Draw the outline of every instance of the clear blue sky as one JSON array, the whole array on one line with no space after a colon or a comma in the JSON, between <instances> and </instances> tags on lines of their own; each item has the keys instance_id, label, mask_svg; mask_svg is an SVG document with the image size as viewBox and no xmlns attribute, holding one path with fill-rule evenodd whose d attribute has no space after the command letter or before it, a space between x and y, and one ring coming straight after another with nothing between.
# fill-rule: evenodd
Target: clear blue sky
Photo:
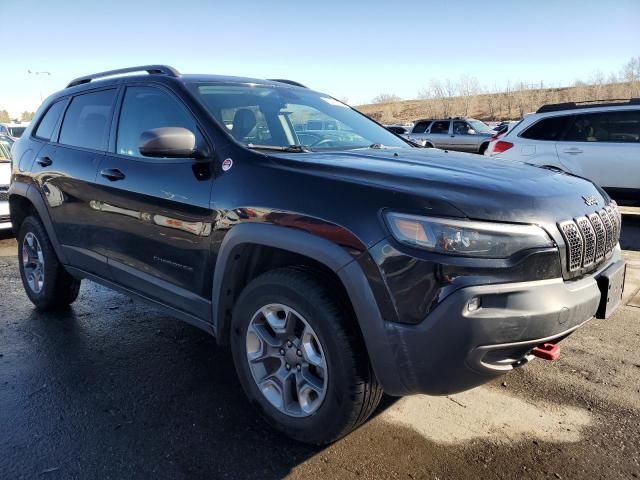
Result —
<instances>
[{"instance_id":1,"label":"clear blue sky","mask_svg":"<svg viewBox=\"0 0 640 480\"><path fill-rule=\"evenodd\" d=\"M560 85L572 84L576 78L587 79L597 70L616 73L629 58L640 55L640 0L492 1L473 0L400 2L372 0L265 1L63 0L0 0L2 55L0 83L0 109L7 108L12 114L37 108L41 97L61 88L74 76L136 64L167 63L186 73L216 73L267 78L280 77L294 79L340 98L347 98L351 104L364 103L383 91L414 99L431 78L456 78L463 74L473 75L488 87L521 81ZM27 75L27 70L52 72L50 77Z\"/></svg>"}]
</instances>

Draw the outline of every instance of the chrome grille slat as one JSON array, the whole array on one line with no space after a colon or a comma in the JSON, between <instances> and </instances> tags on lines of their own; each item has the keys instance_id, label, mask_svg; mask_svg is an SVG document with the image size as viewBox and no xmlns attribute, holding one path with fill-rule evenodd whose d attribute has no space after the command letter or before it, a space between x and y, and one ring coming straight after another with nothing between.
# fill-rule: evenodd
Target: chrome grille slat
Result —
<instances>
[{"instance_id":1,"label":"chrome grille slat","mask_svg":"<svg viewBox=\"0 0 640 480\"><path fill-rule=\"evenodd\" d=\"M580 217L575 219L582 235L584 243L584 252L582 264L582 267L589 267L594 263L596 251L596 235L593 227L587 217Z\"/></svg>"},{"instance_id":2,"label":"chrome grille slat","mask_svg":"<svg viewBox=\"0 0 640 480\"><path fill-rule=\"evenodd\" d=\"M622 225L620 212L615 201L595 213L559 222L558 227L565 241L566 247L566 269L570 272L575 272L583 268L587 268L599 263L612 253L618 242Z\"/></svg>"},{"instance_id":3,"label":"chrome grille slat","mask_svg":"<svg viewBox=\"0 0 640 480\"><path fill-rule=\"evenodd\" d=\"M606 233L602 221L600 217L597 213L593 213L588 217L594 229L596 242L595 257L595 262L600 262L604 258L606 249Z\"/></svg>"},{"instance_id":4,"label":"chrome grille slat","mask_svg":"<svg viewBox=\"0 0 640 480\"><path fill-rule=\"evenodd\" d=\"M614 229L612 221L607 211L603 209L598 212L602 220L606 233L606 242L605 253L607 256L612 248L612 245L614 237Z\"/></svg>"},{"instance_id":5,"label":"chrome grille slat","mask_svg":"<svg viewBox=\"0 0 640 480\"><path fill-rule=\"evenodd\" d=\"M561 223L559 226L567 244L567 250L569 267L569 271L575 271L581 267L584 248L584 242L577 225L573 221L569 220Z\"/></svg>"}]
</instances>

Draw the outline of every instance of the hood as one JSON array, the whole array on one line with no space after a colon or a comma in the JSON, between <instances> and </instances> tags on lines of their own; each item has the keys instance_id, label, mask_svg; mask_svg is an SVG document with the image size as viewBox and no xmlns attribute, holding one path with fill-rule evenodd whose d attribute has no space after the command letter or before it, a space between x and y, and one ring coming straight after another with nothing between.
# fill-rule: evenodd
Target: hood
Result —
<instances>
[{"instance_id":1,"label":"hood","mask_svg":"<svg viewBox=\"0 0 640 480\"><path fill-rule=\"evenodd\" d=\"M417 148L404 150L388 149L374 149L334 152L318 152L278 155L279 159L285 162L288 168L301 169L307 174L318 175L423 197L446 202L460 211L469 218L481 220L546 224L591 213L603 207L607 201L604 192L586 179L561 172L518 162L501 160L480 155ZM594 196L598 205L587 206L584 197Z\"/></svg>"}]
</instances>

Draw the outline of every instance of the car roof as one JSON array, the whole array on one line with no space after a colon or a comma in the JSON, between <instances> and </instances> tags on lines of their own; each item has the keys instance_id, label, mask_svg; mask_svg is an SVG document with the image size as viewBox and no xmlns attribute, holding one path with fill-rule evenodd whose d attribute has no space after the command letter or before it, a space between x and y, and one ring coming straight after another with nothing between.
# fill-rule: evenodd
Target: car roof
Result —
<instances>
[{"instance_id":1,"label":"car roof","mask_svg":"<svg viewBox=\"0 0 640 480\"><path fill-rule=\"evenodd\" d=\"M300 89L308 90L307 88L295 81L282 79L261 79L248 77L208 74L181 74L171 75L152 73L146 74L124 75L116 72L132 69L113 70L113 75L106 76L106 79L100 76L111 72L106 72L96 75L95 80L91 75L73 80L65 89L59 91L52 95L53 99L71 94L75 94L84 91L102 87L115 86L134 82L145 81L150 81L162 83L213 83L247 85L261 85L281 88Z\"/></svg>"}]
</instances>

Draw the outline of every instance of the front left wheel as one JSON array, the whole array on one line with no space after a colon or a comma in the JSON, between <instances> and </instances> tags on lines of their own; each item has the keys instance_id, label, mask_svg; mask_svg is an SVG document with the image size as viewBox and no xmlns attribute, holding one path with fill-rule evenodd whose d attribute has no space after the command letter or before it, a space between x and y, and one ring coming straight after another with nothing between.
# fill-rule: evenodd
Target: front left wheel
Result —
<instances>
[{"instance_id":1,"label":"front left wheel","mask_svg":"<svg viewBox=\"0 0 640 480\"><path fill-rule=\"evenodd\" d=\"M354 319L349 318L349 313L337 296L311 273L293 268L284 268L267 272L250 282L240 295L233 313L231 340L234 362L243 388L249 399L273 427L292 438L306 443L323 444L336 440L356 428L369 418L380 401L382 390L374 375L360 334Z\"/></svg>"},{"instance_id":2,"label":"front left wheel","mask_svg":"<svg viewBox=\"0 0 640 480\"><path fill-rule=\"evenodd\" d=\"M35 216L28 216L22 223L18 237L18 245L19 269L26 294L34 305L40 309L52 309L66 307L76 299L79 293L80 281L74 278L67 272L59 261L50 241L46 231L39 218Z\"/></svg>"}]
</instances>

